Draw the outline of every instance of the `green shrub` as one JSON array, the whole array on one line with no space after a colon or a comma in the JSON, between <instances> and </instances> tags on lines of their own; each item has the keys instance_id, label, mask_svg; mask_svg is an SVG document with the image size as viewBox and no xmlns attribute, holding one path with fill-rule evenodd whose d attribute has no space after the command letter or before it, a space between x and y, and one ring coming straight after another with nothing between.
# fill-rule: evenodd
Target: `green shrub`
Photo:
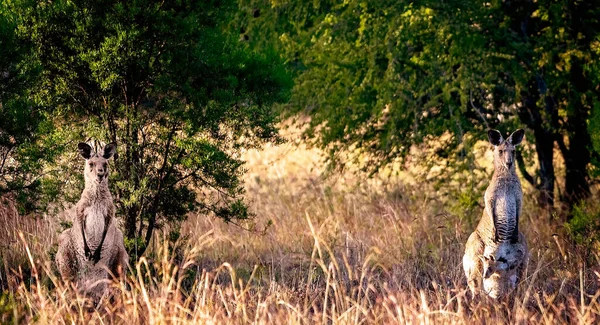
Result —
<instances>
[{"instance_id":1,"label":"green shrub","mask_svg":"<svg viewBox=\"0 0 600 325\"><path fill-rule=\"evenodd\" d=\"M566 227L574 240L579 244L589 246L596 242L598 242L600 238L600 209L597 208L583 201L573 207L571 218L566 224Z\"/></svg>"}]
</instances>

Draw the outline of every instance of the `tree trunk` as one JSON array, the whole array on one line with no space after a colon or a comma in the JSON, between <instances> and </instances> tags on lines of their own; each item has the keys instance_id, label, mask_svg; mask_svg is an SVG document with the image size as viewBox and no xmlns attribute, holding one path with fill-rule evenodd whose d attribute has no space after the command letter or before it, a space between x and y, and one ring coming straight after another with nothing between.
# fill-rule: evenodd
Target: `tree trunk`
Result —
<instances>
[{"instance_id":1,"label":"tree trunk","mask_svg":"<svg viewBox=\"0 0 600 325\"><path fill-rule=\"evenodd\" d=\"M591 194L588 179L588 166L591 161L590 146L591 148L591 139L587 127L587 121L589 114L589 107L584 101L584 94L593 86L589 84L583 71L583 63L578 59L573 61L570 73L570 79L571 89L569 99L571 107L568 111L567 135L569 140L569 148L567 149L562 146L566 169L565 190L565 201L569 206L570 209L581 200L588 198Z\"/></svg>"},{"instance_id":2,"label":"tree trunk","mask_svg":"<svg viewBox=\"0 0 600 325\"><path fill-rule=\"evenodd\" d=\"M539 127L534 130L535 143L539 166L539 176L540 180L537 186L539 191L538 198L538 204L543 208L552 208L554 204L554 189L555 175L553 163L554 139L554 135L553 131Z\"/></svg>"},{"instance_id":3,"label":"tree trunk","mask_svg":"<svg viewBox=\"0 0 600 325\"><path fill-rule=\"evenodd\" d=\"M567 92L567 124L566 129L569 142L568 151L562 143L561 150L565 159L566 174L565 185L565 201L571 210L576 204L590 196L590 191L588 167L591 161L591 139L588 128L587 121L593 104L593 95L597 93L596 85L584 71L584 67L590 62L579 56L574 56L571 60L571 68L569 72L569 78ZM594 13L597 4L593 2L579 1L568 1L567 6L567 31L578 48L589 48L596 38L595 34L600 26ZM573 214L569 214L570 219Z\"/></svg>"},{"instance_id":4,"label":"tree trunk","mask_svg":"<svg viewBox=\"0 0 600 325\"><path fill-rule=\"evenodd\" d=\"M136 237L136 222L138 213L136 204L128 209L127 210L125 227L126 232L125 237L132 239Z\"/></svg>"},{"instance_id":5,"label":"tree trunk","mask_svg":"<svg viewBox=\"0 0 600 325\"><path fill-rule=\"evenodd\" d=\"M588 174L587 167L590 162L590 151L589 153L590 138L584 125L581 130L570 132L569 138L570 145L566 155L562 154L565 160L566 173L565 180L565 201L571 208L581 200L588 198L591 194L588 179Z\"/></svg>"},{"instance_id":6,"label":"tree trunk","mask_svg":"<svg viewBox=\"0 0 600 325\"><path fill-rule=\"evenodd\" d=\"M557 112L553 103L552 99L547 96L543 113L536 103L540 95L539 86L537 81L532 79L528 93L521 93L523 100L523 104L518 113L520 120L531 129L534 131L534 139L539 167L538 174L539 178L539 182L532 184L539 190L538 195L538 205L544 209L553 207L554 201L554 191L555 173L553 163L554 144L556 137L556 132L553 126L556 125L557 117Z\"/></svg>"},{"instance_id":7,"label":"tree trunk","mask_svg":"<svg viewBox=\"0 0 600 325\"><path fill-rule=\"evenodd\" d=\"M582 95L590 88L584 75L582 63L578 60L574 60L570 73L570 82L572 87L570 101L571 108L568 112L567 134L569 141L569 149L565 148L564 143L561 147L565 163L566 170L565 187L565 201L569 206L570 209L581 200L588 198L591 194L588 179L588 166L591 161L591 156L590 152L591 140L587 127L587 121L589 113L589 109L583 101Z\"/></svg>"}]
</instances>

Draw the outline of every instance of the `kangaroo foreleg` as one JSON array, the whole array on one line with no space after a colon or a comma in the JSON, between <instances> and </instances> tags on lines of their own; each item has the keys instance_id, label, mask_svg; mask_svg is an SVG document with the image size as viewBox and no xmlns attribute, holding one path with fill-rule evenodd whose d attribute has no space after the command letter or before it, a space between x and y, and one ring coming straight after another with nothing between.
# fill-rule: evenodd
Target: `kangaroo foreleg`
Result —
<instances>
[{"instance_id":1,"label":"kangaroo foreleg","mask_svg":"<svg viewBox=\"0 0 600 325\"><path fill-rule=\"evenodd\" d=\"M84 208L80 205L78 204L76 211L76 217L78 220L81 226L81 231L83 239L85 257L89 260L90 260L92 256L91 251L87 243L86 237L85 234L85 228L86 220L84 214Z\"/></svg>"},{"instance_id":2,"label":"kangaroo foreleg","mask_svg":"<svg viewBox=\"0 0 600 325\"><path fill-rule=\"evenodd\" d=\"M485 209L488 215L491 216L492 220L493 234L493 240L496 244L499 240L498 228L497 225L498 217L496 213L495 202L495 198L494 200L492 195L491 197L487 198L486 199L486 205Z\"/></svg>"},{"instance_id":3,"label":"kangaroo foreleg","mask_svg":"<svg viewBox=\"0 0 600 325\"><path fill-rule=\"evenodd\" d=\"M519 232L518 227L519 219L519 215L517 214L516 216L515 225L514 229L511 235L511 244L514 244L518 242L519 238Z\"/></svg>"},{"instance_id":4,"label":"kangaroo foreleg","mask_svg":"<svg viewBox=\"0 0 600 325\"><path fill-rule=\"evenodd\" d=\"M515 226L511 235L511 243L514 244L518 242L519 240L519 222L521 210L521 201L517 198L516 202L517 206L515 219Z\"/></svg>"},{"instance_id":5,"label":"kangaroo foreleg","mask_svg":"<svg viewBox=\"0 0 600 325\"><path fill-rule=\"evenodd\" d=\"M496 244L499 240L498 225L498 217L495 211L495 202L493 201L491 201L491 212L493 225L494 233L494 241Z\"/></svg>"},{"instance_id":6,"label":"kangaroo foreleg","mask_svg":"<svg viewBox=\"0 0 600 325\"><path fill-rule=\"evenodd\" d=\"M83 239L84 247L84 252L87 259L90 260L92 256L91 251L87 243L86 237L85 234L85 223L84 221L81 225L81 230Z\"/></svg>"}]
</instances>

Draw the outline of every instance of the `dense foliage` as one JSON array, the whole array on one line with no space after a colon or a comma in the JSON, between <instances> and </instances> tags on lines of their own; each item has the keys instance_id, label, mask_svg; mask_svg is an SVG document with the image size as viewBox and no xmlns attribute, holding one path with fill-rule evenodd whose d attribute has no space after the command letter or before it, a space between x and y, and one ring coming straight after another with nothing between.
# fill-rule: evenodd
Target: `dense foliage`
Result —
<instances>
[{"instance_id":1,"label":"dense foliage","mask_svg":"<svg viewBox=\"0 0 600 325\"><path fill-rule=\"evenodd\" d=\"M33 62L29 60L31 49L27 44L20 41L15 32L16 22L13 16L2 14L0 18L0 194L19 189L19 198L24 208L31 208L28 198L37 194L40 183L38 171L40 169L39 158L44 157L50 160L52 151L31 144L39 139L38 128L43 128L44 118L39 108L29 99L30 89L39 74L38 66ZM26 159L30 162L22 164Z\"/></svg>"},{"instance_id":2,"label":"dense foliage","mask_svg":"<svg viewBox=\"0 0 600 325\"><path fill-rule=\"evenodd\" d=\"M284 98L289 80L279 58L271 51L253 52L228 31L228 22L237 10L235 2L225 1L2 1L2 14L12 25L3 22L2 32L10 34L14 44L26 44L24 48L16 46L13 51L23 51L22 58L2 52L2 60L13 58L9 66L19 68L30 60L40 73L28 91L7 91L12 97L8 100L2 99L2 115L14 112L13 125L20 130L31 121L21 116L28 111L22 106L29 102L44 108L42 115L48 126L42 129L38 124L32 126L41 137L52 141L68 158L59 164L42 160L44 165L23 159L21 165L35 166L28 171L39 176L44 169L53 171L42 182L44 192L57 200L66 197L76 199L81 189L80 161L75 152L77 142L91 138L118 143L118 152L110 181L118 208L117 214L124 219L126 240L133 256L143 254L155 228L170 224L175 236L179 222L192 210L215 215L227 221L247 218L249 214L243 199L243 184L239 181L244 167L238 153L241 148L259 146L264 141L278 141L271 104ZM34 138L29 140L39 147L47 145ZM28 71L20 71L15 76L25 75ZM15 133L2 127L3 133ZM19 103L21 93L25 101Z\"/></svg>"},{"instance_id":3,"label":"dense foliage","mask_svg":"<svg viewBox=\"0 0 600 325\"><path fill-rule=\"evenodd\" d=\"M247 39L257 47L275 42L291 66L296 68L297 76L287 112L309 114L312 118L306 135L332 151L332 163L340 162L335 154L341 149L360 148L374 158L365 167L374 171L399 157L407 157L413 145L451 132L452 137L439 152L443 157L454 157L456 168L470 163L471 139L484 139L486 128L498 128L507 132L525 125L531 142L535 144L538 171L534 176L526 172L526 161L520 153L518 159L526 180L539 189L539 203L545 206L553 205L555 194L554 150L556 146L564 159L566 173L560 199L571 205L590 195L590 176L598 150L598 82L600 31L600 7L598 1L385 1L276 1L248 0L240 3L261 13L259 18L243 16L239 18Z\"/></svg>"},{"instance_id":4,"label":"dense foliage","mask_svg":"<svg viewBox=\"0 0 600 325\"><path fill-rule=\"evenodd\" d=\"M272 103L281 102L284 115L306 114L311 117L305 136L329 151L332 166L345 163L339 154L351 152L365 169L371 172L410 155L415 146L434 140L441 142L435 154L449 162L444 172L449 175L474 168L473 147L489 127L509 131L525 126L535 152L518 152L517 159L524 178L539 190L538 203L546 207L554 206L556 196L571 208L589 196L600 165L600 77L600 7L597 1L360 1L299 1L259 0L217 1L16 1L2 0L0 12L0 192L15 192L25 209L47 208L53 201L76 200L81 187L80 163L74 151L76 142L90 138L118 142L118 153L111 182L130 248L143 252L155 228L171 223L173 229L192 210L211 213L228 221L248 217L240 177L243 171L240 149L278 140ZM564 163L564 185L557 189L556 161ZM286 96L291 83L283 63L295 72L291 98ZM476 204L477 199L468 195L458 199L468 205ZM535 163L537 170L532 176L526 169Z\"/></svg>"}]
</instances>

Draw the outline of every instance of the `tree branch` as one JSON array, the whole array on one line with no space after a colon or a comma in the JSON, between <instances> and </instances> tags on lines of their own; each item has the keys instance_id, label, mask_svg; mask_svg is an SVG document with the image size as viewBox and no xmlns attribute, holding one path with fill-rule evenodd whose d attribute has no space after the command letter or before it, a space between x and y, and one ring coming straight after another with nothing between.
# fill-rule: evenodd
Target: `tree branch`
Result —
<instances>
[{"instance_id":1,"label":"tree branch","mask_svg":"<svg viewBox=\"0 0 600 325\"><path fill-rule=\"evenodd\" d=\"M156 193L153 199L152 205L149 214L148 227L146 231L145 244L141 251L138 255L142 255L145 251L148 245L152 235L156 222L156 215L158 211L158 207L160 196L162 192L163 184L166 176L169 176L170 172L169 170L165 175L164 173L165 169L168 162L168 158L174 136L177 129L177 123L173 123L172 127L169 133L161 167L159 170L158 184ZM183 150L179 153L182 155Z\"/></svg>"},{"instance_id":2,"label":"tree branch","mask_svg":"<svg viewBox=\"0 0 600 325\"><path fill-rule=\"evenodd\" d=\"M2 164L0 166L0 173L2 173L4 169L5 163L7 159L10 154L10 153L14 148L16 146L12 146L12 145L8 147L6 151L6 154L3 155Z\"/></svg>"},{"instance_id":3,"label":"tree branch","mask_svg":"<svg viewBox=\"0 0 600 325\"><path fill-rule=\"evenodd\" d=\"M569 150L564 142L564 140L563 136L559 133L557 131L556 137L556 141L563 156L569 156Z\"/></svg>"},{"instance_id":4,"label":"tree branch","mask_svg":"<svg viewBox=\"0 0 600 325\"><path fill-rule=\"evenodd\" d=\"M480 110L479 107L477 107L474 105L472 93L472 89L470 89L470 103L472 107L477 113L483 121L485 125L488 130L490 129L490 127L487 121L487 120Z\"/></svg>"},{"instance_id":5,"label":"tree branch","mask_svg":"<svg viewBox=\"0 0 600 325\"><path fill-rule=\"evenodd\" d=\"M534 177L530 175L526 169L525 163L522 154L521 150L517 150L516 153L516 158L518 165L518 167L521 173L525 179L528 183L536 188L539 186L535 183Z\"/></svg>"},{"instance_id":6,"label":"tree branch","mask_svg":"<svg viewBox=\"0 0 600 325\"><path fill-rule=\"evenodd\" d=\"M176 181L172 184L175 185L184 180L195 175L201 168L202 167L199 167L197 168L188 174L177 179L175 180Z\"/></svg>"},{"instance_id":7,"label":"tree branch","mask_svg":"<svg viewBox=\"0 0 600 325\"><path fill-rule=\"evenodd\" d=\"M8 193L19 190L29 189L34 187L36 182L45 176L49 174L57 171L57 169L53 170L51 170L41 174L31 180L28 184L20 186L7 186L7 187L3 189L0 186L0 194Z\"/></svg>"}]
</instances>

